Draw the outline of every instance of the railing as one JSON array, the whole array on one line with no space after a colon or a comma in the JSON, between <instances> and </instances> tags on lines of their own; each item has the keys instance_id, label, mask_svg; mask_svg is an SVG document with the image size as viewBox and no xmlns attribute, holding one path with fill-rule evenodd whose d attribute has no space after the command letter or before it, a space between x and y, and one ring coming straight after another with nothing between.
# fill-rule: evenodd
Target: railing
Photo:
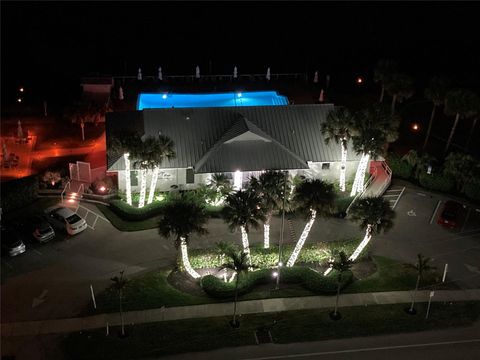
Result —
<instances>
[{"instance_id":1,"label":"railing","mask_svg":"<svg viewBox=\"0 0 480 360\"><path fill-rule=\"evenodd\" d=\"M63 205L64 201L64 193L66 192L67 186L70 191L71 186L70 183L70 181L68 181L63 190L61 194L61 201Z\"/></svg>"},{"instance_id":2,"label":"railing","mask_svg":"<svg viewBox=\"0 0 480 360\"><path fill-rule=\"evenodd\" d=\"M383 194L386 188L391 184L392 172L388 165L384 160L381 164L382 166L382 167L387 175L388 179L388 181L385 181L382 185L379 192L381 194Z\"/></svg>"}]
</instances>

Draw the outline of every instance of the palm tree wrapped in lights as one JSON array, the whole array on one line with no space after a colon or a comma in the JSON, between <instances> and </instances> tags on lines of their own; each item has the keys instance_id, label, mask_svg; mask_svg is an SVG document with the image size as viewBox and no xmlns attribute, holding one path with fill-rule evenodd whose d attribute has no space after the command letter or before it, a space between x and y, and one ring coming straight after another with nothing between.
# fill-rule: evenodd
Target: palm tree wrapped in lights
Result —
<instances>
[{"instance_id":1,"label":"palm tree wrapped in lights","mask_svg":"<svg viewBox=\"0 0 480 360\"><path fill-rule=\"evenodd\" d=\"M318 179L306 180L296 187L293 198L293 202L300 211L307 214L308 221L288 261L286 266L290 267L294 265L303 246L314 223L317 215L324 216L329 216L332 212L334 208L335 193L333 185Z\"/></svg>"},{"instance_id":2,"label":"palm tree wrapped in lights","mask_svg":"<svg viewBox=\"0 0 480 360\"><path fill-rule=\"evenodd\" d=\"M371 240L373 234L377 234L381 232L386 232L393 227L393 220L395 217L395 212L392 210L388 201L381 197L368 197L360 199L353 203L349 211L349 216L351 220L358 223L361 229L365 230L365 237L348 259L355 261Z\"/></svg>"},{"instance_id":3,"label":"palm tree wrapped in lights","mask_svg":"<svg viewBox=\"0 0 480 360\"><path fill-rule=\"evenodd\" d=\"M336 144L341 144L341 163L339 185L341 191L345 191L347 152L347 146L348 142L351 138L351 132L354 122L353 114L345 107L337 107L328 114L326 121L321 124L321 130L326 145L328 145L331 140L334 140Z\"/></svg>"},{"instance_id":4,"label":"palm tree wrapped in lights","mask_svg":"<svg viewBox=\"0 0 480 360\"><path fill-rule=\"evenodd\" d=\"M371 158L376 159L381 155L385 153L386 148L386 144L393 142L398 138L398 128L400 120L398 116L390 114L383 105L376 105L357 112L354 116L354 124L352 138L353 146L357 154L362 154L355 176L354 182L350 195L353 196L364 191L365 174Z\"/></svg>"},{"instance_id":5,"label":"palm tree wrapped in lights","mask_svg":"<svg viewBox=\"0 0 480 360\"><path fill-rule=\"evenodd\" d=\"M193 233L200 235L204 235L208 233L205 225L208 219L204 206L201 204L192 196L182 194L165 205L163 216L159 222L159 234L167 238L171 236L175 236L175 247L180 250L180 254L177 251L176 266L181 264L188 274L197 280L200 276L192 267L189 261L188 254L188 244L190 235Z\"/></svg>"},{"instance_id":6,"label":"palm tree wrapped in lights","mask_svg":"<svg viewBox=\"0 0 480 360\"><path fill-rule=\"evenodd\" d=\"M249 184L250 189L260 195L262 201L262 205L266 210L266 220L264 224L264 248L269 248L270 242L269 240L270 236L270 222L274 211L279 211L282 207L284 195L283 194L285 188L288 194L290 190L290 184L284 173L278 171L269 170L260 174L258 179L254 177L251 178Z\"/></svg>"},{"instance_id":7,"label":"palm tree wrapped in lights","mask_svg":"<svg viewBox=\"0 0 480 360\"><path fill-rule=\"evenodd\" d=\"M240 190L233 193L229 194L225 200L222 212L222 217L232 232L239 228L241 230L243 250L250 262L250 254L248 234L251 227L258 229L261 222L265 222L266 218L266 211L262 204L261 198L253 191L246 191Z\"/></svg>"},{"instance_id":8,"label":"palm tree wrapped in lights","mask_svg":"<svg viewBox=\"0 0 480 360\"><path fill-rule=\"evenodd\" d=\"M141 145L141 140L140 135L136 132L128 131L117 131L109 136L107 132L107 154L110 159L114 158L123 157L125 164L126 197L127 203L132 206L131 178L131 167L130 154L135 153L137 148Z\"/></svg>"}]
</instances>

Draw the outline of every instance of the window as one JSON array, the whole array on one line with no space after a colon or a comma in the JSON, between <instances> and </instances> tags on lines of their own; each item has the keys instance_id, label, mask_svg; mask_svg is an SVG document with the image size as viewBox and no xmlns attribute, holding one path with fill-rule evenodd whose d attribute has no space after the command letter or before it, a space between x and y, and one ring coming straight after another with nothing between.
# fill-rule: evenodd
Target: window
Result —
<instances>
[{"instance_id":1,"label":"window","mask_svg":"<svg viewBox=\"0 0 480 360\"><path fill-rule=\"evenodd\" d=\"M322 170L329 170L330 168L330 163L322 163Z\"/></svg>"},{"instance_id":2,"label":"window","mask_svg":"<svg viewBox=\"0 0 480 360\"><path fill-rule=\"evenodd\" d=\"M138 171L131 171L131 185L134 186L138 186Z\"/></svg>"},{"instance_id":3,"label":"window","mask_svg":"<svg viewBox=\"0 0 480 360\"><path fill-rule=\"evenodd\" d=\"M187 169L186 170L186 184L193 184L194 182L194 173L193 168L189 168Z\"/></svg>"}]
</instances>

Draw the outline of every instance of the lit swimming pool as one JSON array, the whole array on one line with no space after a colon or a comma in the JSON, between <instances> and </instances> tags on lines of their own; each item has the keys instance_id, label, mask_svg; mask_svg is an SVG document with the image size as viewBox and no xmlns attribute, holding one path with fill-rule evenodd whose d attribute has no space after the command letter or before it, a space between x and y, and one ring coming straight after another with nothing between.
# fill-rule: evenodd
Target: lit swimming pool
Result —
<instances>
[{"instance_id":1,"label":"lit swimming pool","mask_svg":"<svg viewBox=\"0 0 480 360\"><path fill-rule=\"evenodd\" d=\"M156 93L157 94L146 93L141 93L138 98L137 105L137 110L141 110L149 108L181 108L204 107L224 107L247 106L273 106L288 105L288 99L274 91L258 91L260 92L224 93L194 94Z\"/></svg>"}]
</instances>

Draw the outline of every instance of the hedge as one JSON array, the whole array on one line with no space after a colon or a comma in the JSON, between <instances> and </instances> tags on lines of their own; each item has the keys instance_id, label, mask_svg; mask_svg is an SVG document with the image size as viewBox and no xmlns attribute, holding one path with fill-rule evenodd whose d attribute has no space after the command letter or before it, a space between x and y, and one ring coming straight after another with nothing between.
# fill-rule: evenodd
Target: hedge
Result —
<instances>
[{"instance_id":1,"label":"hedge","mask_svg":"<svg viewBox=\"0 0 480 360\"><path fill-rule=\"evenodd\" d=\"M281 269L282 283L299 283L307 289L315 293L327 295L335 294L337 289L337 278L338 272L332 271L327 277L318 272L307 267L293 267ZM235 281L229 282L228 283L212 275L207 275L202 278L200 283L203 289L210 297L223 299L234 297L235 289ZM273 269L263 269L240 275L238 287L238 295L242 295L248 293L254 286L271 283L275 280L272 274ZM347 286L353 279L353 272L347 271L342 274L342 281L341 288Z\"/></svg>"},{"instance_id":2,"label":"hedge","mask_svg":"<svg viewBox=\"0 0 480 360\"><path fill-rule=\"evenodd\" d=\"M390 155L387 160L388 165L392 171L392 176L394 177L398 177L404 179L408 179L412 176L413 167L405 161L395 155Z\"/></svg>"},{"instance_id":3,"label":"hedge","mask_svg":"<svg viewBox=\"0 0 480 360\"><path fill-rule=\"evenodd\" d=\"M32 175L30 176L1 183L1 207L3 212L8 213L8 212L25 206L37 199L39 187L38 176L36 175Z\"/></svg>"},{"instance_id":4,"label":"hedge","mask_svg":"<svg viewBox=\"0 0 480 360\"><path fill-rule=\"evenodd\" d=\"M450 176L439 173L435 174L427 174L426 172L422 172L419 176L419 181L422 186L428 189L440 191L447 192L453 189L454 185L454 179Z\"/></svg>"},{"instance_id":5,"label":"hedge","mask_svg":"<svg viewBox=\"0 0 480 360\"><path fill-rule=\"evenodd\" d=\"M476 201L480 201L480 181L476 180L466 184L464 190L465 195L469 198Z\"/></svg>"},{"instance_id":6,"label":"hedge","mask_svg":"<svg viewBox=\"0 0 480 360\"><path fill-rule=\"evenodd\" d=\"M161 202L155 201L150 204L145 205L143 208L137 208L132 206L128 204L124 201L119 199L113 199L109 201L110 205L110 209L118 216L122 219L128 221L139 221L146 220L152 217L161 215L165 206L169 200L165 200ZM205 209L206 213L211 217L219 217L222 209L221 207L207 206Z\"/></svg>"}]
</instances>

